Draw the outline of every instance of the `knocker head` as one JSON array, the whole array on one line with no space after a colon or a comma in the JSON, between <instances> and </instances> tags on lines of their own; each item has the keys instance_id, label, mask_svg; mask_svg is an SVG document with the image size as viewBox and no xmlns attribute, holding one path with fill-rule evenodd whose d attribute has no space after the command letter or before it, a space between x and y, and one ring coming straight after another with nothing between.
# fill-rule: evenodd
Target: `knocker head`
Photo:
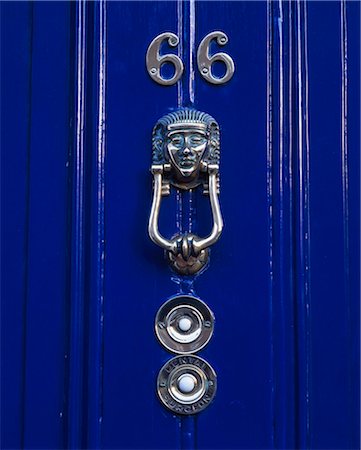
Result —
<instances>
[{"instance_id":1,"label":"knocker head","mask_svg":"<svg viewBox=\"0 0 361 450\"><path fill-rule=\"evenodd\" d=\"M199 172L204 164L218 164L220 152L219 149L219 126L213 117L206 113L191 109L183 108L163 116L157 123L153 131L153 164L163 164L170 163L172 168L173 180L173 184L178 185L178 182L182 183L180 187L185 187L189 188L193 187L199 183Z\"/></svg>"}]
</instances>

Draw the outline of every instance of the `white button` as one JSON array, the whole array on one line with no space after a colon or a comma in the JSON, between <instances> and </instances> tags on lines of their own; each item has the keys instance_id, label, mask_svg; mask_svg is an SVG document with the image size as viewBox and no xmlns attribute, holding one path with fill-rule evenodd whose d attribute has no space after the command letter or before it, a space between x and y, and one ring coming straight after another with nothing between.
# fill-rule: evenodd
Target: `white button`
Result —
<instances>
[{"instance_id":1,"label":"white button","mask_svg":"<svg viewBox=\"0 0 361 450\"><path fill-rule=\"evenodd\" d=\"M188 318L186 317L184 317L180 319L178 323L178 326L181 331L185 332L189 331L192 325L192 321Z\"/></svg>"},{"instance_id":2,"label":"white button","mask_svg":"<svg viewBox=\"0 0 361 450\"><path fill-rule=\"evenodd\" d=\"M178 381L178 386L179 390L183 393L189 393L193 391L195 387L195 379L192 375L188 375L186 374L182 376L181 376L179 380Z\"/></svg>"}]
</instances>

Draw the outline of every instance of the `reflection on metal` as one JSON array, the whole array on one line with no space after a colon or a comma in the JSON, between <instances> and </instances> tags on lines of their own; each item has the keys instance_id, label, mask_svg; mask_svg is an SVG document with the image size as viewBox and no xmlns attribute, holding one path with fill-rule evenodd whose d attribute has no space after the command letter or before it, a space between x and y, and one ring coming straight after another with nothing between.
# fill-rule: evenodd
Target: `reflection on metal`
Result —
<instances>
[{"instance_id":1,"label":"reflection on metal","mask_svg":"<svg viewBox=\"0 0 361 450\"><path fill-rule=\"evenodd\" d=\"M163 404L174 413L188 415L195 414L206 408L212 401L216 393L217 381L216 375L212 367L203 359L194 355L187 356L177 356L166 363L162 368L158 376L157 383L157 389L159 397Z\"/></svg>"},{"instance_id":2,"label":"reflection on metal","mask_svg":"<svg viewBox=\"0 0 361 450\"><path fill-rule=\"evenodd\" d=\"M163 42L168 41L169 47L175 47L179 44L179 40L178 36L170 32L166 32L157 36L151 43L148 48L146 55L146 64L149 75L153 80L162 85L169 86L175 84L183 74L184 68L182 60L176 54L168 54L160 55L160 48ZM174 67L174 75L168 79L161 76L161 66L166 63L171 63Z\"/></svg>"},{"instance_id":3,"label":"reflection on metal","mask_svg":"<svg viewBox=\"0 0 361 450\"><path fill-rule=\"evenodd\" d=\"M208 34L201 42L198 49L197 56L198 67L201 74L207 81L213 84L223 84L229 81L233 76L235 69L233 59L228 54L221 52L210 55L210 46L212 41L216 39L218 45L223 46L228 43L228 37L223 31L215 31ZM226 72L224 76L216 78L212 72L212 66L216 61L224 63L226 68Z\"/></svg>"},{"instance_id":4,"label":"reflection on metal","mask_svg":"<svg viewBox=\"0 0 361 450\"><path fill-rule=\"evenodd\" d=\"M222 231L223 223L218 196L219 190L219 168L220 152L219 129L218 123L209 114L192 109L184 108L163 116L156 124L153 131L153 160L151 169L154 179L154 193L148 229L150 237L155 243L165 249L171 267L177 272L184 275L191 275L200 271L208 261L208 248L218 240ZM201 186L205 194L209 195L213 220L213 227L211 232L205 239L190 233L175 236L171 239L163 237L159 231L158 222L162 196L169 195L171 186L184 190L189 190Z\"/></svg>"},{"instance_id":5,"label":"reflection on metal","mask_svg":"<svg viewBox=\"0 0 361 450\"><path fill-rule=\"evenodd\" d=\"M163 55L159 52L163 42L168 41L169 47L175 47L179 44L179 40L178 36L171 32L164 32L157 36L151 43L148 48L146 55L146 64L149 75L154 81L162 85L169 86L175 84L181 77L184 71L184 65L180 57L174 54L165 54ZM211 41L216 40L218 45L223 46L227 44L228 40L228 36L222 31L214 31L205 36L198 47L197 57L198 67L200 72L204 79L213 84L223 84L229 81L233 76L235 69L234 61L227 53L219 52L212 55L210 53ZM221 77L215 77L212 71L212 65L216 62L224 63L226 70L225 74ZM164 78L161 74L161 66L166 63L171 63L174 67L174 75L170 78Z\"/></svg>"},{"instance_id":6,"label":"reflection on metal","mask_svg":"<svg viewBox=\"0 0 361 450\"><path fill-rule=\"evenodd\" d=\"M155 332L161 344L168 350L174 353L183 354L195 353L203 348L209 341L213 333L214 325L214 315L205 303L195 297L188 295L180 295L172 298L162 305L157 314L155 322Z\"/></svg>"}]
</instances>

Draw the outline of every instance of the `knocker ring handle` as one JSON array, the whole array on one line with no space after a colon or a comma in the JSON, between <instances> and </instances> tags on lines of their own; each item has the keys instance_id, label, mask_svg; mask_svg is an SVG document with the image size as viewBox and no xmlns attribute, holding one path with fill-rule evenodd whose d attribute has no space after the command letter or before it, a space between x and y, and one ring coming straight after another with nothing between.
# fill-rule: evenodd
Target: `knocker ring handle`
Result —
<instances>
[{"instance_id":1,"label":"knocker ring handle","mask_svg":"<svg viewBox=\"0 0 361 450\"><path fill-rule=\"evenodd\" d=\"M160 234L158 226L158 222L162 197L162 185L163 179L162 175L163 171L163 165L152 165L151 170L154 179L154 183L153 190L154 190L153 199L149 221L148 230L149 235L152 241L156 244L168 251L172 252L176 249L176 244L170 240L165 238Z\"/></svg>"},{"instance_id":2,"label":"knocker ring handle","mask_svg":"<svg viewBox=\"0 0 361 450\"><path fill-rule=\"evenodd\" d=\"M148 231L150 237L153 242L166 250L174 253L177 249L177 242L175 239L171 240L162 236L159 230L158 221L162 196L163 166L159 165L153 165L151 169L154 179L154 192L152 206L150 215ZM208 168L209 172L209 192L213 221L213 227L211 233L206 238L202 238L195 236L193 239L193 244L194 250L198 253L216 243L222 233L223 223L217 191L217 180L218 166L213 166Z\"/></svg>"},{"instance_id":3,"label":"knocker ring handle","mask_svg":"<svg viewBox=\"0 0 361 450\"><path fill-rule=\"evenodd\" d=\"M148 228L149 236L154 243L165 249L168 260L174 270L182 275L190 275L199 272L208 262L209 249L220 237L223 227L223 222L218 195L219 175L219 128L217 123L210 115L191 109L180 109L161 118L157 123L153 131L153 163L151 167L154 182L153 187L154 192ZM171 186L184 190L194 189L198 187L203 187L203 192L209 194L213 221L212 231L207 237L203 238L191 233L182 234L170 239L166 238L160 233L158 223L162 197L169 194Z\"/></svg>"}]
</instances>

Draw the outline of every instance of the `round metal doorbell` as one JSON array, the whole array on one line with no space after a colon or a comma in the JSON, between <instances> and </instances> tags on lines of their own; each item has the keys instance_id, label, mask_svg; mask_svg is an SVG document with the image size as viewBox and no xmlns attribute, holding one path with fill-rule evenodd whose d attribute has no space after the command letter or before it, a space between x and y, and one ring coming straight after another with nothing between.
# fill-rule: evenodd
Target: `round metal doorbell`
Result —
<instances>
[{"instance_id":1,"label":"round metal doorbell","mask_svg":"<svg viewBox=\"0 0 361 450\"><path fill-rule=\"evenodd\" d=\"M204 347L208 342L213 334L214 324L214 315L207 305L199 299L190 295L179 295L172 298L163 304L156 315L155 326L155 332L161 344L168 350L174 353L183 354L195 353Z\"/></svg>"},{"instance_id":2,"label":"round metal doorbell","mask_svg":"<svg viewBox=\"0 0 361 450\"><path fill-rule=\"evenodd\" d=\"M198 413L207 407L211 402L215 396L217 385L217 379L216 374L212 367L204 360L194 355L187 355L185 356L177 356L166 363L162 368L158 376L157 383L157 390L160 400L167 408L175 413L187 415Z\"/></svg>"}]
</instances>

